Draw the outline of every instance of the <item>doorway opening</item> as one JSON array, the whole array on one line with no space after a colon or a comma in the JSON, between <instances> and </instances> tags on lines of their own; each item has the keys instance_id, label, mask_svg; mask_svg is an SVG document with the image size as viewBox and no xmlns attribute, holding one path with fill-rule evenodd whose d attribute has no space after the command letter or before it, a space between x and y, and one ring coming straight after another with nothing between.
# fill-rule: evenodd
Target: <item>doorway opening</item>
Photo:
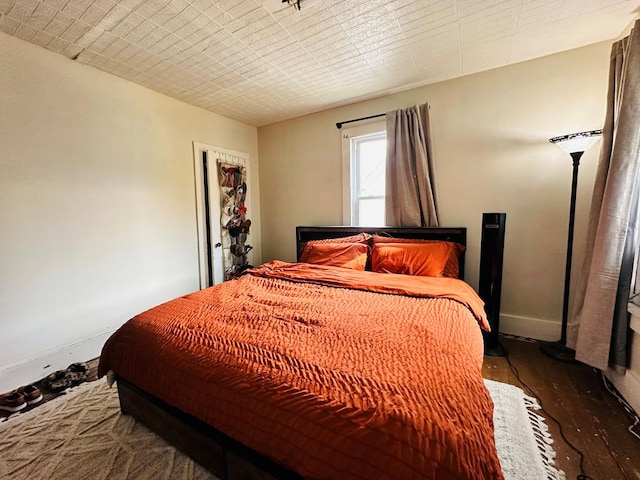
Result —
<instances>
[{"instance_id":1,"label":"doorway opening","mask_svg":"<svg viewBox=\"0 0 640 480\"><path fill-rule=\"evenodd\" d=\"M232 246L233 239L230 237L228 229L229 218L229 188L222 184L219 177L219 166L230 167L236 167L244 172L244 183L249 185L250 165L249 154L214 146L193 142L194 162L198 248L198 256L200 283L200 289L205 288L223 282L234 265L234 254L238 253ZM251 205L250 200L251 192L247 190L245 184L244 204ZM247 250L244 257L247 262L251 263L251 252Z\"/></svg>"}]
</instances>

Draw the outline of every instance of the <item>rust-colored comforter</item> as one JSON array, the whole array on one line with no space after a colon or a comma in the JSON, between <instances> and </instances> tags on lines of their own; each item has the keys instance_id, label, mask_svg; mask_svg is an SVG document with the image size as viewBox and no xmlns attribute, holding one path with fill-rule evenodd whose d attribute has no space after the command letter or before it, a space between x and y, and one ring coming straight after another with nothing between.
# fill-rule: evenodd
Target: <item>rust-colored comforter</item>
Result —
<instances>
[{"instance_id":1,"label":"rust-colored comforter","mask_svg":"<svg viewBox=\"0 0 640 480\"><path fill-rule=\"evenodd\" d=\"M502 475L495 450L492 420L492 402L481 377L483 347L479 324L486 322L480 299L468 285L456 279L417 277L354 271L332 267L275 261L257 268L238 279L173 300L138 315L119 329L106 343L100 361L99 376L111 370L151 394L200 419L304 477L342 479L502 479Z\"/></svg>"}]
</instances>

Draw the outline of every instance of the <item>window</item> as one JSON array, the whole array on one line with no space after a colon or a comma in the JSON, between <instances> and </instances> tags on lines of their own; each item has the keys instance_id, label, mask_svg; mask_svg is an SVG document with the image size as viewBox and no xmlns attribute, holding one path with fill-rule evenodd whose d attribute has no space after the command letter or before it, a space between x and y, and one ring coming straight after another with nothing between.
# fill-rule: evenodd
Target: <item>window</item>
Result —
<instances>
[{"instance_id":1,"label":"window","mask_svg":"<svg viewBox=\"0 0 640 480\"><path fill-rule=\"evenodd\" d=\"M385 173L386 151L386 133L383 125L376 124L347 130L343 132L343 139L344 197L344 223L356 226L385 226Z\"/></svg>"}]
</instances>

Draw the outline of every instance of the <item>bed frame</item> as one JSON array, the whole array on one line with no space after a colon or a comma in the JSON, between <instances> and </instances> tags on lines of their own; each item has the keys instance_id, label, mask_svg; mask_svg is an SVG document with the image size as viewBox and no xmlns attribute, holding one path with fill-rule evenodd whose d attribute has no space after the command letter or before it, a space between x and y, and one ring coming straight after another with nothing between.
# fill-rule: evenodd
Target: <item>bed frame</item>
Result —
<instances>
[{"instance_id":1,"label":"bed frame","mask_svg":"<svg viewBox=\"0 0 640 480\"><path fill-rule=\"evenodd\" d=\"M211 426L147 393L121 377L117 377L118 392L121 412L130 415L215 475L224 480L301 480L301 476L288 470L264 456L234 440ZM387 227L371 228L349 227L322 227L300 226L296 228L298 256L305 241L313 240L344 237L363 232L400 238L439 240L456 242L466 246L466 228L414 227ZM464 253L460 258L460 279L464 274Z\"/></svg>"}]
</instances>

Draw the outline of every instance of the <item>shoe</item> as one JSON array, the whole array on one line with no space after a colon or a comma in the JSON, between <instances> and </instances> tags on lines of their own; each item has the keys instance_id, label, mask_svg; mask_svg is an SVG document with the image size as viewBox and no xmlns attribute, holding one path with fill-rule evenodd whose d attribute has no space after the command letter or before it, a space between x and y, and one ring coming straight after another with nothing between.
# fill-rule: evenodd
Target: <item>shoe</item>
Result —
<instances>
[{"instance_id":1,"label":"shoe","mask_svg":"<svg viewBox=\"0 0 640 480\"><path fill-rule=\"evenodd\" d=\"M48 375L43 381L43 385L49 390L54 392L58 392L70 387L71 385L70 381L67 380L66 376L67 370L58 370Z\"/></svg>"},{"instance_id":2,"label":"shoe","mask_svg":"<svg viewBox=\"0 0 640 480\"><path fill-rule=\"evenodd\" d=\"M38 403L43 400L43 396L39 388L33 385L28 385L18 388L17 392L23 396L25 401L26 401L27 405L33 405Z\"/></svg>"},{"instance_id":3,"label":"shoe","mask_svg":"<svg viewBox=\"0 0 640 480\"><path fill-rule=\"evenodd\" d=\"M243 233L249 233L249 232L251 225L251 221L250 219L246 219L242 221L240 225L241 231Z\"/></svg>"},{"instance_id":4,"label":"shoe","mask_svg":"<svg viewBox=\"0 0 640 480\"><path fill-rule=\"evenodd\" d=\"M86 381L89 375L89 368L87 364L83 362L72 363L67 369L65 374L70 381L72 386L74 386Z\"/></svg>"},{"instance_id":5,"label":"shoe","mask_svg":"<svg viewBox=\"0 0 640 480\"><path fill-rule=\"evenodd\" d=\"M6 394L0 395L0 410L11 412L16 412L21 410L25 408L27 404L22 394L21 394L16 391L13 391Z\"/></svg>"},{"instance_id":6,"label":"shoe","mask_svg":"<svg viewBox=\"0 0 640 480\"><path fill-rule=\"evenodd\" d=\"M87 364L83 362L78 362L70 365L67 369L54 372L45 378L43 383L46 388L54 392L58 392L79 384L87 380L89 376L89 368Z\"/></svg>"}]
</instances>

